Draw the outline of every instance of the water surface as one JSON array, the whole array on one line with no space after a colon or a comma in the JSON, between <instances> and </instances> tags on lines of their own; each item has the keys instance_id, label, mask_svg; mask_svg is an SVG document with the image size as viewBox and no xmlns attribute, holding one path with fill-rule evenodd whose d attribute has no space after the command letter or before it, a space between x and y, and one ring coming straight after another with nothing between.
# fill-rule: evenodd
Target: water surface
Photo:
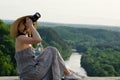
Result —
<instances>
[{"instance_id":1,"label":"water surface","mask_svg":"<svg viewBox=\"0 0 120 80\"><path fill-rule=\"evenodd\" d=\"M81 64L81 57L83 56L76 52L73 52L69 59L65 61L65 64L71 68L75 71L79 73L80 75L87 76L86 73L86 71L82 68L80 62Z\"/></svg>"}]
</instances>

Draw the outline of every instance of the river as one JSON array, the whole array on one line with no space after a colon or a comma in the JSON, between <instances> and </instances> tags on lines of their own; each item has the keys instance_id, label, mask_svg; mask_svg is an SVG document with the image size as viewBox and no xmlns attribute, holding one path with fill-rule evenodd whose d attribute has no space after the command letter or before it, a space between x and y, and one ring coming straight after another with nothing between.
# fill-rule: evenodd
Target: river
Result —
<instances>
[{"instance_id":1,"label":"river","mask_svg":"<svg viewBox=\"0 0 120 80\"><path fill-rule=\"evenodd\" d=\"M73 52L69 59L65 61L65 64L75 71L79 73L80 75L87 76L86 71L85 72L84 68L82 68L80 62L81 64L81 57L83 56L76 52Z\"/></svg>"}]
</instances>

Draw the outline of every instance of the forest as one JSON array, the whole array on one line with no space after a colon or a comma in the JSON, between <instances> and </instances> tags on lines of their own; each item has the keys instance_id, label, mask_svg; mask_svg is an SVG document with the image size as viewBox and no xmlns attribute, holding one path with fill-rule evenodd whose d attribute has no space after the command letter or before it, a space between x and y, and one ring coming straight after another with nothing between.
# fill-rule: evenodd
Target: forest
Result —
<instances>
[{"instance_id":1,"label":"forest","mask_svg":"<svg viewBox=\"0 0 120 80\"><path fill-rule=\"evenodd\" d=\"M56 30L63 38L68 44L72 46L72 48L78 49L77 50L78 52L82 54L82 58L81 63L82 67L87 71L87 75L90 76L120 76L120 32L108 30L100 29L81 28L65 27L57 27L53 29Z\"/></svg>"},{"instance_id":2,"label":"forest","mask_svg":"<svg viewBox=\"0 0 120 80\"><path fill-rule=\"evenodd\" d=\"M119 30L115 31L103 29L86 28L65 26L61 25L63 26L51 27L39 26L39 28L37 29L41 36L43 40L42 45L43 43L44 48L48 46L53 46L57 47L61 54L64 59L64 60L68 59L72 52L71 51L72 48L77 49L77 50L81 55L82 53L82 59L80 64L83 66L86 71L88 76L120 76L120 38L120 34ZM10 75L9 76L15 75L13 76L17 75L16 70L16 63L14 59L15 49L14 44L15 40L11 38L10 39L9 33L10 25L5 23L1 20L0 21L0 35L1 33L0 40L0 76Z\"/></svg>"}]
</instances>

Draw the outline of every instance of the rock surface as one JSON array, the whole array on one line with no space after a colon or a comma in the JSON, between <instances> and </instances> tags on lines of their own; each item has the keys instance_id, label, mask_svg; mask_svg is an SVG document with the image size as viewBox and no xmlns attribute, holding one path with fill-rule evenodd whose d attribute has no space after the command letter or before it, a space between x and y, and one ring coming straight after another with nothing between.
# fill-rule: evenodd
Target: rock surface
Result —
<instances>
[{"instance_id":1,"label":"rock surface","mask_svg":"<svg viewBox=\"0 0 120 80\"><path fill-rule=\"evenodd\" d=\"M120 77L87 77L82 80L120 80ZM0 80L19 80L18 76L2 76L4 77L0 77Z\"/></svg>"}]
</instances>

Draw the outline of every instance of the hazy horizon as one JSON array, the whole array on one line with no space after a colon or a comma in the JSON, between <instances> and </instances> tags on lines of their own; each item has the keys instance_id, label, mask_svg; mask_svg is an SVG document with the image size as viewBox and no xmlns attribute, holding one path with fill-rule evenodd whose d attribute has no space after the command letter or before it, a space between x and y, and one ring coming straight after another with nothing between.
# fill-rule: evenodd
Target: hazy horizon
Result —
<instances>
[{"instance_id":1,"label":"hazy horizon","mask_svg":"<svg viewBox=\"0 0 120 80\"><path fill-rule=\"evenodd\" d=\"M114 25L108 25L102 24L104 25L100 24L86 24L80 23L82 24L78 23L65 23L57 22L43 21L38 21L38 25L40 25L41 26L40 22L41 24L42 22L42 26L45 26L45 25L50 26L52 25L53 27L53 25L58 26L68 26L69 24L69 27L72 26L70 27L75 26L73 27L78 26L76 27L80 26L81 28L81 25L85 26L96 27L101 27L99 26L104 27L113 28L111 27L115 28L113 27L120 28L120 26ZM5 19L2 21L8 24L12 23L14 20L7 20Z\"/></svg>"}]
</instances>

